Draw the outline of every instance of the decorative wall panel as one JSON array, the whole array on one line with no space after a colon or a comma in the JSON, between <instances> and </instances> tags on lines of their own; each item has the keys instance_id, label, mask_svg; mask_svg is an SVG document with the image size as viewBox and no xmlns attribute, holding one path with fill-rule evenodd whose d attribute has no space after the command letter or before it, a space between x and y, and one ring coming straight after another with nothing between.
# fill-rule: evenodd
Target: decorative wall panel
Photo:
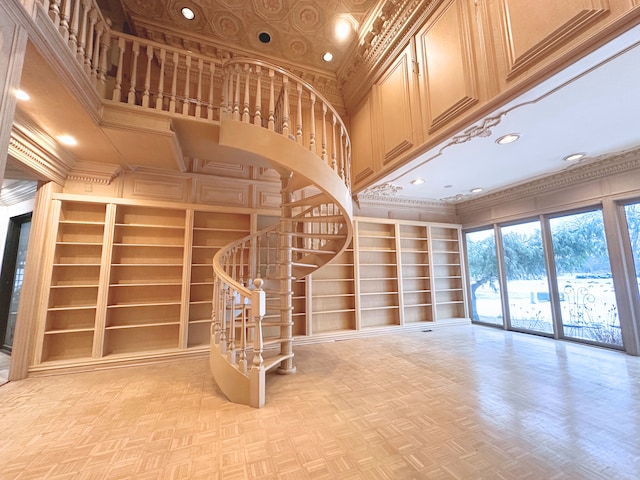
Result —
<instances>
[{"instance_id":1,"label":"decorative wall panel","mask_svg":"<svg viewBox=\"0 0 640 480\"><path fill-rule=\"evenodd\" d=\"M560 47L586 27L592 24L607 13L609 9L608 0L586 0L525 2L510 0L501 0L504 13L504 33L510 70L508 75L509 79L546 56L551 51Z\"/></svg>"},{"instance_id":2,"label":"decorative wall panel","mask_svg":"<svg viewBox=\"0 0 640 480\"><path fill-rule=\"evenodd\" d=\"M249 185L239 182L228 181L215 183L207 182L199 180L194 180L195 203L204 204L248 207L249 199Z\"/></svg>"},{"instance_id":3,"label":"decorative wall panel","mask_svg":"<svg viewBox=\"0 0 640 480\"><path fill-rule=\"evenodd\" d=\"M426 123L429 127L429 131L435 130L477 102L477 82L476 67L470 46L469 32L471 31L467 18L465 2L453 1L439 13L416 37L420 53L420 61L425 71L423 87L426 95L427 115Z\"/></svg>"},{"instance_id":4,"label":"decorative wall panel","mask_svg":"<svg viewBox=\"0 0 640 480\"><path fill-rule=\"evenodd\" d=\"M373 141L378 137L373 133L372 121L371 96L368 96L357 111L351 116L351 129L350 133L353 147L352 158L352 177L355 183L361 182L366 178L373 173L374 146Z\"/></svg>"},{"instance_id":5,"label":"decorative wall panel","mask_svg":"<svg viewBox=\"0 0 640 480\"><path fill-rule=\"evenodd\" d=\"M411 105L410 76L410 57L408 51L405 51L392 66L377 84L379 110L378 115L380 122L382 143L383 163L387 163L401 153L414 145Z\"/></svg>"},{"instance_id":6,"label":"decorative wall panel","mask_svg":"<svg viewBox=\"0 0 640 480\"><path fill-rule=\"evenodd\" d=\"M189 193L189 180L185 178L178 178L172 179L165 176L156 176L144 175L144 177L139 177L135 175L130 175L126 177L123 194L125 198L133 198L187 202Z\"/></svg>"}]
</instances>

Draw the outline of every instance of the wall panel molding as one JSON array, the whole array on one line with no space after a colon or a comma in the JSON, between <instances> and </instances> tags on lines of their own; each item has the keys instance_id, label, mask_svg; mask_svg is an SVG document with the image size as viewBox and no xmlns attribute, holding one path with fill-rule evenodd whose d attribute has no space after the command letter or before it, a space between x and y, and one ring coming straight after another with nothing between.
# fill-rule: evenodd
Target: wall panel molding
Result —
<instances>
[{"instance_id":1,"label":"wall panel molding","mask_svg":"<svg viewBox=\"0 0 640 480\"><path fill-rule=\"evenodd\" d=\"M243 207L249 207L250 194L249 185L242 182L234 182L233 179L223 183L207 181L206 179L194 179L195 203L202 204L219 205Z\"/></svg>"},{"instance_id":2,"label":"wall panel molding","mask_svg":"<svg viewBox=\"0 0 640 480\"><path fill-rule=\"evenodd\" d=\"M414 145L411 105L410 77L411 73L409 56L406 51L383 77L377 85L379 111L377 116L380 121L382 142L383 164L387 163Z\"/></svg>"},{"instance_id":3,"label":"wall panel molding","mask_svg":"<svg viewBox=\"0 0 640 480\"><path fill-rule=\"evenodd\" d=\"M189 199L189 178L179 178L171 179L165 176L152 176L148 175L140 176L134 174L127 176L123 194L125 198L139 198L159 200L187 202Z\"/></svg>"},{"instance_id":4,"label":"wall panel molding","mask_svg":"<svg viewBox=\"0 0 640 480\"><path fill-rule=\"evenodd\" d=\"M512 0L500 0L500 4L503 14L503 34L506 47L509 72L506 79L512 78L547 56L550 52L559 48L586 28L605 16L609 10L608 0L576 0L569 2L544 1L536 2L519 2Z\"/></svg>"},{"instance_id":5,"label":"wall panel molding","mask_svg":"<svg viewBox=\"0 0 640 480\"><path fill-rule=\"evenodd\" d=\"M469 17L465 3L458 0L454 0L443 8L416 37L421 55L420 61L425 71L423 85L426 96L427 114L426 124L429 125L429 133L452 120L478 102L478 88L477 67L472 51L471 45Z\"/></svg>"}]
</instances>

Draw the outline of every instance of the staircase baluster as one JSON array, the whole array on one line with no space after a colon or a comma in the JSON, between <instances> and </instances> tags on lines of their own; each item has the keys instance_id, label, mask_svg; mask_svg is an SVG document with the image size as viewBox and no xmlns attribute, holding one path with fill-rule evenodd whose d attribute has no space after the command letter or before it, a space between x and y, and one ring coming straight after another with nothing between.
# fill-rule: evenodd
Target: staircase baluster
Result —
<instances>
[{"instance_id":1,"label":"staircase baluster","mask_svg":"<svg viewBox=\"0 0 640 480\"><path fill-rule=\"evenodd\" d=\"M226 331L227 309L227 292L229 288L228 284L223 284L220 290L220 295L219 302L221 315L220 316L220 337L219 342L222 354L226 353L227 349L227 335Z\"/></svg>"},{"instance_id":2,"label":"staircase baluster","mask_svg":"<svg viewBox=\"0 0 640 480\"><path fill-rule=\"evenodd\" d=\"M146 51L147 60L147 64L145 76L144 89L142 101L142 107L149 108L149 102L151 82L151 65L153 58L153 47L150 45L148 45Z\"/></svg>"},{"instance_id":3,"label":"staircase baluster","mask_svg":"<svg viewBox=\"0 0 640 480\"><path fill-rule=\"evenodd\" d=\"M344 125L340 125L340 143L339 141L340 148L340 167L338 173L343 180L345 179L345 142L344 144L345 130Z\"/></svg>"},{"instance_id":4,"label":"staircase baluster","mask_svg":"<svg viewBox=\"0 0 640 480\"><path fill-rule=\"evenodd\" d=\"M289 97L289 86L288 77L285 75L283 75L283 108L282 127L281 129L282 135L288 138L289 134L290 108Z\"/></svg>"},{"instance_id":5,"label":"staircase baluster","mask_svg":"<svg viewBox=\"0 0 640 480\"><path fill-rule=\"evenodd\" d=\"M171 93L169 105L169 112L173 113L177 111L176 110L177 80L178 68L179 54L176 52L174 52L172 57L173 63L173 75L172 80Z\"/></svg>"},{"instance_id":6,"label":"staircase baluster","mask_svg":"<svg viewBox=\"0 0 640 480\"><path fill-rule=\"evenodd\" d=\"M327 137L326 120L327 106L325 102L322 102L322 150L321 157L323 161L327 162Z\"/></svg>"},{"instance_id":7,"label":"staircase baluster","mask_svg":"<svg viewBox=\"0 0 640 480\"><path fill-rule=\"evenodd\" d=\"M303 129L302 112L302 86L299 82L297 85L298 98L297 107L297 118L296 139L297 143L302 145L303 141L303 132L302 127Z\"/></svg>"},{"instance_id":8,"label":"staircase baluster","mask_svg":"<svg viewBox=\"0 0 640 480\"><path fill-rule=\"evenodd\" d=\"M217 345L219 342L220 330L218 310L220 304L219 301L220 278L215 275L215 269L214 272L214 281L213 286L212 305L211 318L212 322L211 333L213 337L213 342Z\"/></svg>"},{"instance_id":9,"label":"staircase baluster","mask_svg":"<svg viewBox=\"0 0 640 480\"><path fill-rule=\"evenodd\" d=\"M202 85L203 71L204 63L202 59L198 59L198 72L197 91L195 111L194 114L196 118L201 118L202 110Z\"/></svg>"},{"instance_id":10,"label":"staircase baluster","mask_svg":"<svg viewBox=\"0 0 640 480\"><path fill-rule=\"evenodd\" d=\"M251 302L251 312L254 324L254 337L253 348L254 352L252 368L250 374L250 405L256 408L260 408L264 406L265 398L265 379L263 353L263 342L262 321L265 314L266 306L266 298L265 293L262 289L263 281L261 278L255 278L253 282L256 288L252 293Z\"/></svg>"},{"instance_id":11,"label":"staircase baluster","mask_svg":"<svg viewBox=\"0 0 640 480\"><path fill-rule=\"evenodd\" d=\"M210 83L209 81L209 101L207 107L207 117L209 120L213 120L213 112L214 90L214 83L215 65L212 61L209 64ZM221 120L221 118L218 119Z\"/></svg>"},{"instance_id":12,"label":"staircase baluster","mask_svg":"<svg viewBox=\"0 0 640 480\"><path fill-rule=\"evenodd\" d=\"M241 74L240 67L238 64L236 67L236 85L234 98L233 113L233 120L239 121L241 120L240 113L240 98L241 78Z\"/></svg>"},{"instance_id":13,"label":"staircase baluster","mask_svg":"<svg viewBox=\"0 0 640 480\"><path fill-rule=\"evenodd\" d=\"M78 36L78 42L76 54L76 58L78 62L82 65L84 64L85 50L87 39L87 25L88 15L91 9L92 4L90 0L82 0L82 18L80 24L80 28Z\"/></svg>"},{"instance_id":14,"label":"staircase baluster","mask_svg":"<svg viewBox=\"0 0 640 480\"><path fill-rule=\"evenodd\" d=\"M102 98L106 98L106 86L107 64L107 59L111 43L111 36L110 32L111 22L110 18L103 21L103 35L101 36L100 49L98 68L98 91L101 97Z\"/></svg>"},{"instance_id":15,"label":"staircase baluster","mask_svg":"<svg viewBox=\"0 0 640 480\"><path fill-rule=\"evenodd\" d=\"M227 353L229 362L235 364L237 360L236 357L235 332L236 330L236 314L235 310L236 304L236 298L238 293L233 287L229 287L229 295L228 299L230 316L228 324L227 349Z\"/></svg>"},{"instance_id":16,"label":"staircase baluster","mask_svg":"<svg viewBox=\"0 0 640 480\"><path fill-rule=\"evenodd\" d=\"M55 27L59 27L60 23L60 10L61 0L51 0L49 5L49 9L48 14L53 23Z\"/></svg>"},{"instance_id":17,"label":"staircase baluster","mask_svg":"<svg viewBox=\"0 0 640 480\"><path fill-rule=\"evenodd\" d=\"M59 31L65 43L68 43L69 39L69 22L71 14L71 2L74 0L64 0L61 4L62 8L60 11L60 16Z\"/></svg>"},{"instance_id":18,"label":"staircase baluster","mask_svg":"<svg viewBox=\"0 0 640 480\"><path fill-rule=\"evenodd\" d=\"M315 93L311 91L310 94L311 107L310 108L310 125L311 123L310 132L310 149L313 153L317 155L316 142L315 107L316 97Z\"/></svg>"},{"instance_id":19,"label":"staircase baluster","mask_svg":"<svg viewBox=\"0 0 640 480\"><path fill-rule=\"evenodd\" d=\"M253 123L258 126L262 126L262 119L261 115L262 103L262 96L261 75L262 71L261 66L257 65L256 68L256 84L257 82L256 91L255 110L254 119Z\"/></svg>"},{"instance_id":20,"label":"staircase baluster","mask_svg":"<svg viewBox=\"0 0 640 480\"><path fill-rule=\"evenodd\" d=\"M269 111L268 124L268 130L274 131L275 125L274 127L275 121L275 105L274 82L274 77L275 75L274 70L270 69L269 71L270 85Z\"/></svg>"},{"instance_id":21,"label":"staircase baluster","mask_svg":"<svg viewBox=\"0 0 640 480\"><path fill-rule=\"evenodd\" d=\"M123 73L123 61L125 45L125 40L122 36L118 40L118 47L119 51L117 68L116 73L116 78L112 98L112 100L120 102L121 100L121 88Z\"/></svg>"},{"instance_id":22,"label":"staircase baluster","mask_svg":"<svg viewBox=\"0 0 640 480\"><path fill-rule=\"evenodd\" d=\"M87 47L85 53L84 66L85 72L89 75L91 75L92 69L92 65L94 44L96 33L96 25L98 17L98 12L96 8L92 8L89 14L89 20L90 24L88 32L88 40ZM58 0L54 0L54 2Z\"/></svg>"},{"instance_id":23,"label":"staircase baluster","mask_svg":"<svg viewBox=\"0 0 640 480\"><path fill-rule=\"evenodd\" d=\"M95 26L95 38L93 46L93 51L91 65L91 79L96 87L97 85L99 63L100 42L103 31L103 25L101 21L100 23Z\"/></svg>"},{"instance_id":24,"label":"staircase baluster","mask_svg":"<svg viewBox=\"0 0 640 480\"><path fill-rule=\"evenodd\" d=\"M185 59L186 65L186 75L184 89L184 93L182 107L182 115L188 115L189 111L189 106L190 84L190 79L191 63L192 59L191 55L187 55Z\"/></svg>"},{"instance_id":25,"label":"staircase baluster","mask_svg":"<svg viewBox=\"0 0 640 480\"><path fill-rule=\"evenodd\" d=\"M139 43L134 40L132 48L133 57L131 63L131 81L129 90L128 95L128 99L127 103L131 105L135 103L136 85L137 79L137 65L139 53Z\"/></svg>"},{"instance_id":26,"label":"staircase baluster","mask_svg":"<svg viewBox=\"0 0 640 480\"><path fill-rule=\"evenodd\" d=\"M77 51L78 41L78 35L80 20L80 14L81 0L73 0L73 8L71 14L71 20L69 30L69 46L71 50L74 55Z\"/></svg>"},{"instance_id":27,"label":"staircase baluster","mask_svg":"<svg viewBox=\"0 0 640 480\"><path fill-rule=\"evenodd\" d=\"M156 97L155 108L157 110L163 110L164 90L165 73L166 55L166 49L161 47L159 56L160 66L160 70L158 84L158 92Z\"/></svg>"},{"instance_id":28,"label":"staircase baluster","mask_svg":"<svg viewBox=\"0 0 640 480\"><path fill-rule=\"evenodd\" d=\"M331 155L332 159L332 163L331 167L336 173L338 169L337 166L337 158L336 133L336 129L335 131L337 121L335 112L332 117L332 153Z\"/></svg>"},{"instance_id":29,"label":"staircase baluster","mask_svg":"<svg viewBox=\"0 0 640 480\"><path fill-rule=\"evenodd\" d=\"M250 123L250 79L251 69L247 63L244 67L245 73L246 71L245 82L244 97L242 118L242 122L246 123Z\"/></svg>"}]
</instances>

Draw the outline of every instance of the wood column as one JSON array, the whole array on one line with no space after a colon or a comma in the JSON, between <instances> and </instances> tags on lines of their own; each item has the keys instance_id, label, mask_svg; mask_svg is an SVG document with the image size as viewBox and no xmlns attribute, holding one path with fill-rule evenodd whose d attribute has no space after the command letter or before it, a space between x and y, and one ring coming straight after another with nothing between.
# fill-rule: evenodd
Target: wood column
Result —
<instances>
[{"instance_id":1,"label":"wood column","mask_svg":"<svg viewBox=\"0 0 640 480\"><path fill-rule=\"evenodd\" d=\"M0 2L0 84L2 88L0 95L0 185L4 178L4 174L11 132L16 106L15 91L19 88L28 37L26 31L18 25L10 8L22 8L11 3Z\"/></svg>"}]
</instances>

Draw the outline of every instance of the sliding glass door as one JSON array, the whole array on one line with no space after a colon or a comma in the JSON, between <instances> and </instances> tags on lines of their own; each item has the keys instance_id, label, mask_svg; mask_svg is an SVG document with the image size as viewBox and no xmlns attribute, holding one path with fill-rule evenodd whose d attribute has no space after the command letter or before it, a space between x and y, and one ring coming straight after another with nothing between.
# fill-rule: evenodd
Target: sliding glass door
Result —
<instances>
[{"instance_id":1,"label":"sliding glass door","mask_svg":"<svg viewBox=\"0 0 640 480\"><path fill-rule=\"evenodd\" d=\"M562 326L562 335L565 337L618 346L623 346L610 265L605 237L602 211L596 210L549 218L549 224L551 233Z\"/></svg>"},{"instance_id":2,"label":"sliding glass door","mask_svg":"<svg viewBox=\"0 0 640 480\"><path fill-rule=\"evenodd\" d=\"M496 252L495 233L492 228L466 233L466 243L470 285L472 316L473 321L503 326L503 318Z\"/></svg>"},{"instance_id":3,"label":"sliding glass door","mask_svg":"<svg viewBox=\"0 0 640 480\"><path fill-rule=\"evenodd\" d=\"M553 333L553 322L547 274L545 263L540 221L536 220L525 223L501 227L504 266L506 281L506 294L508 301L510 325L513 329L549 334Z\"/></svg>"}]
</instances>

